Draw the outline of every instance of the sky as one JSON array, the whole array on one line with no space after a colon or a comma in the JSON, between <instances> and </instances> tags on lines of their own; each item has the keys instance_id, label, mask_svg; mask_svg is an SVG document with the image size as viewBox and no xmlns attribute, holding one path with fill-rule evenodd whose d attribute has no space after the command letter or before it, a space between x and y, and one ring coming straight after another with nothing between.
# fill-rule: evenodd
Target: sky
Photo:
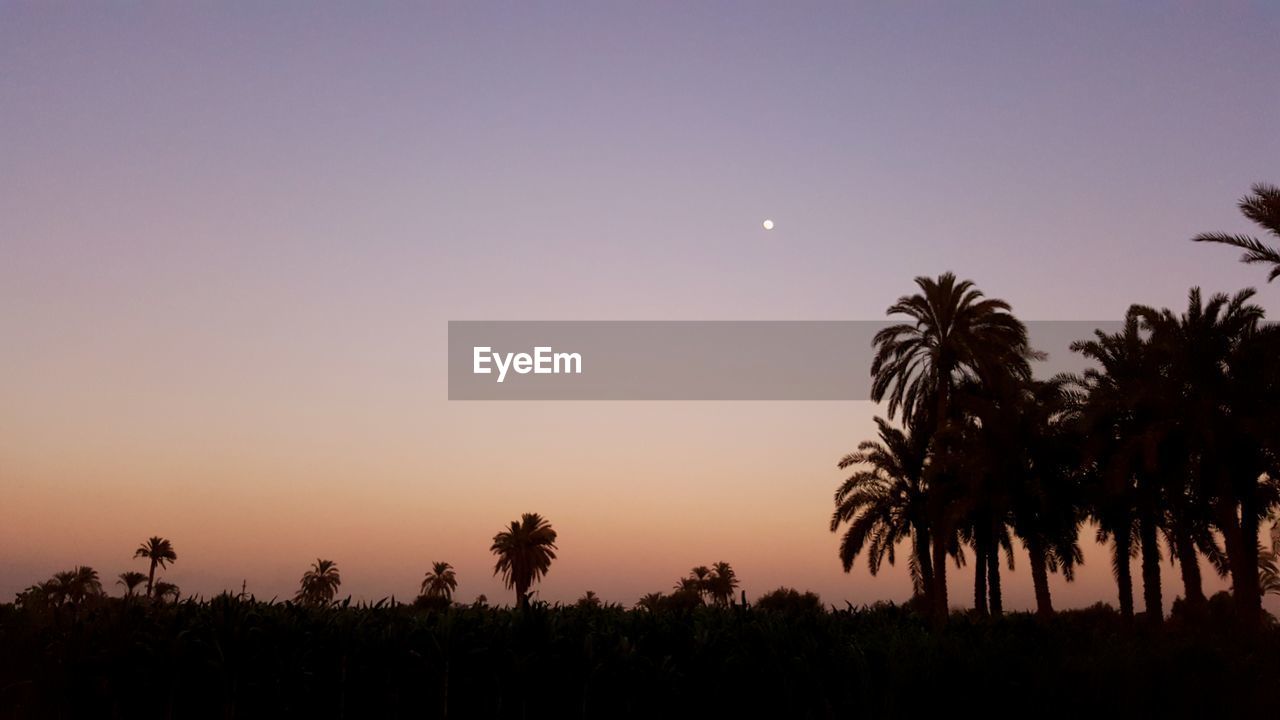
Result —
<instances>
[{"instance_id":1,"label":"sky","mask_svg":"<svg viewBox=\"0 0 1280 720\"><path fill-rule=\"evenodd\" d=\"M693 565L731 561L751 597L781 585L812 589L834 604L907 599L906 567L843 574L828 525L839 457L873 435L872 402L449 402L445 361L448 320L877 320L917 276L956 271L1030 320L1119 318L1131 302L1180 308L1191 286L1222 292L1258 285L1260 305L1280 317L1280 289L1225 248L1188 242L1200 230L1253 231L1234 206L1253 181L1280 182L1279 8L1273 3L762 3L512 4L188 3L68 4L0 3L0 598L79 563L108 576L146 567L131 551L153 533L172 538L180 560L163 575L197 595L232 589L285 598L316 557L335 559L354 598L411 597L434 559L457 566L460 599L511 600L492 573L491 536L523 511L541 512L560 531L559 556L540 591L543 599L571 601L589 589L616 603L668 588ZM1104 551L1090 544L1077 581L1052 583L1059 607L1116 601ZM1034 605L1024 553L1004 583L1008 607ZM1176 567L1164 563L1167 600L1179 589ZM957 572L952 600L966 601L964 570Z\"/></svg>"}]
</instances>

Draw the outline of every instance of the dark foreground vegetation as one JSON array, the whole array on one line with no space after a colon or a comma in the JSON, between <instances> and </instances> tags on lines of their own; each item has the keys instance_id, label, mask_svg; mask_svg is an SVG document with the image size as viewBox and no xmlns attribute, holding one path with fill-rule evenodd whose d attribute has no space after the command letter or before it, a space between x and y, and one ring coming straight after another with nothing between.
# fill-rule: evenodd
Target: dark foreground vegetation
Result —
<instances>
[{"instance_id":1,"label":"dark foreground vegetation","mask_svg":"<svg viewBox=\"0 0 1280 720\"><path fill-rule=\"evenodd\" d=\"M454 606L442 611L404 605L317 607L299 604L271 604L229 597L158 605L114 599L92 606L38 611L0 605L0 717L261 718L454 717L758 717L905 717L933 710L1059 716L1225 716L1274 708L1280 665L1280 630L1271 622L1246 633L1232 617L1232 601L1224 594L1211 599L1209 622L1146 624L1103 607L1040 617L1015 612L998 619L955 614L944 632L931 631L926 617L894 605L826 612L800 601L793 607L709 607L649 610L589 605L504 609Z\"/></svg>"}]
</instances>

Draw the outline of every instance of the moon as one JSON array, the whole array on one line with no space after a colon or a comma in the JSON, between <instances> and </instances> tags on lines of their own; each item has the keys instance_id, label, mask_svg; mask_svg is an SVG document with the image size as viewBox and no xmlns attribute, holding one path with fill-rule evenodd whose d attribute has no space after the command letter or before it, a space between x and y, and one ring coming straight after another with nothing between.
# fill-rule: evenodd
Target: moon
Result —
<instances>
[{"instance_id":1,"label":"moon","mask_svg":"<svg viewBox=\"0 0 1280 720\"><path fill-rule=\"evenodd\" d=\"M763 230L769 231L774 229L774 222L770 219L765 219L762 224Z\"/></svg>"}]
</instances>

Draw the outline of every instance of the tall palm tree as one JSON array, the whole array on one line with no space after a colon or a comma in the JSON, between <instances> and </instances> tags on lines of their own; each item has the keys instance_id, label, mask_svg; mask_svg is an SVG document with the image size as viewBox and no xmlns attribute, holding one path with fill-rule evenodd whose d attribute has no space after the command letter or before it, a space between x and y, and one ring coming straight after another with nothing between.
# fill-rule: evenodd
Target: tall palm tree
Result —
<instances>
[{"instance_id":1,"label":"tall palm tree","mask_svg":"<svg viewBox=\"0 0 1280 720\"><path fill-rule=\"evenodd\" d=\"M830 525L831 532L837 532L844 523L850 524L841 541L839 554L845 573L850 572L857 556L866 548L868 568L874 576L885 558L894 565L896 544L905 539L912 541L909 565L915 595L926 596L933 581L924 475L929 445L927 431L921 429L904 431L891 426L884 418L875 417L880 441L869 440L860 443L856 452L845 455L837 464L840 469L858 468L838 487L834 498L835 506Z\"/></svg>"},{"instance_id":2,"label":"tall palm tree","mask_svg":"<svg viewBox=\"0 0 1280 720\"><path fill-rule=\"evenodd\" d=\"M167 539L158 536L154 536L139 545L135 553L134 558L145 558L149 560L149 568L147 584L147 598L153 597L153 590L155 579L156 567L165 568L168 563L175 562L177 558L171 542Z\"/></svg>"},{"instance_id":3,"label":"tall palm tree","mask_svg":"<svg viewBox=\"0 0 1280 720\"><path fill-rule=\"evenodd\" d=\"M888 399L887 413L890 419L901 409L905 423L910 425L918 418L927 424L936 439L941 429L955 419L951 399L957 384L968 379L983 383L1000 375L1030 380L1030 360L1040 356L1029 348L1025 326L1011 313L1008 302L984 296L970 280L958 281L953 273L945 273L937 278L916 277L919 293L901 298L886 311L889 316L905 315L910 321L886 327L873 338L876 351L871 370L873 401ZM959 510L954 501L960 494L951 486L955 482L944 465L931 466L927 508L930 516L934 586L930 597L936 623L945 622L948 606L945 560L959 525Z\"/></svg>"},{"instance_id":4,"label":"tall palm tree","mask_svg":"<svg viewBox=\"0 0 1280 720\"><path fill-rule=\"evenodd\" d=\"M1251 188L1251 193L1240 200L1238 206L1243 214L1275 238L1280 240L1280 187L1264 183L1256 183ZM1257 239L1249 236L1215 232L1199 234L1192 239L1196 242L1210 242L1228 245L1245 250L1245 254L1241 258L1241 262L1248 264L1265 263L1271 266L1268 276L1268 283L1280 275L1280 252Z\"/></svg>"},{"instance_id":5,"label":"tall palm tree","mask_svg":"<svg viewBox=\"0 0 1280 720\"><path fill-rule=\"evenodd\" d=\"M536 513L524 513L519 521L512 521L509 527L494 536L490 551L498 557L494 571L495 576L500 574L507 587L515 590L518 606L528 606L529 592L531 585L546 575L555 556L557 533L546 520Z\"/></svg>"},{"instance_id":6,"label":"tall palm tree","mask_svg":"<svg viewBox=\"0 0 1280 720\"><path fill-rule=\"evenodd\" d=\"M1093 340L1073 342L1070 349L1095 362L1097 366L1068 378L1074 390L1071 400L1079 425L1087 496L1094 519L1098 526L1097 541L1112 541L1112 570L1117 583L1120 611L1125 620L1133 617L1133 585L1130 562L1139 547L1137 473L1138 460L1142 454L1142 424L1147 414L1145 403L1147 385L1156 374L1150 364L1146 338L1142 334L1137 317L1130 312L1120 333L1106 333L1098 329Z\"/></svg>"},{"instance_id":7,"label":"tall palm tree","mask_svg":"<svg viewBox=\"0 0 1280 720\"><path fill-rule=\"evenodd\" d=\"M313 605L322 606L329 605L333 600L341 583L340 573L334 560L317 559L310 569L302 576L299 589L295 596L296 600Z\"/></svg>"},{"instance_id":8,"label":"tall palm tree","mask_svg":"<svg viewBox=\"0 0 1280 720\"><path fill-rule=\"evenodd\" d=\"M457 589L457 582L455 570L448 562L433 562L432 570L425 574L421 587L421 595L432 598L442 598L446 601L451 600L453 592Z\"/></svg>"},{"instance_id":9,"label":"tall palm tree","mask_svg":"<svg viewBox=\"0 0 1280 720\"><path fill-rule=\"evenodd\" d=\"M136 588L147 581L147 575L136 571L121 572L116 583L125 587L125 597L134 597Z\"/></svg>"},{"instance_id":10,"label":"tall palm tree","mask_svg":"<svg viewBox=\"0 0 1280 720\"><path fill-rule=\"evenodd\" d=\"M1214 544L1208 527L1211 517L1223 539L1236 603L1247 623L1260 619L1261 599L1257 572L1260 523L1275 502L1273 437L1277 385L1273 328L1262 328L1263 310L1250 301L1255 292L1249 288L1230 297L1221 293L1204 300L1198 288L1191 289L1185 313L1136 305L1132 310L1151 335L1150 346L1156 358L1162 418L1151 426L1148 436L1167 486L1166 506L1173 520L1168 528L1183 569L1189 604L1202 608L1197 549L1205 548L1212 559Z\"/></svg>"},{"instance_id":11,"label":"tall palm tree","mask_svg":"<svg viewBox=\"0 0 1280 720\"><path fill-rule=\"evenodd\" d=\"M1060 571L1068 581L1074 580L1074 568L1084 561L1078 539L1084 513L1081 483L1078 425L1066 377L1058 377L1048 381L1033 381L1014 401L1015 434L1009 452L1016 464L1012 471L1012 528L1027 549L1038 613L1043 616L1053 612L1047 573Z\"/></svg>"}]
</instances>

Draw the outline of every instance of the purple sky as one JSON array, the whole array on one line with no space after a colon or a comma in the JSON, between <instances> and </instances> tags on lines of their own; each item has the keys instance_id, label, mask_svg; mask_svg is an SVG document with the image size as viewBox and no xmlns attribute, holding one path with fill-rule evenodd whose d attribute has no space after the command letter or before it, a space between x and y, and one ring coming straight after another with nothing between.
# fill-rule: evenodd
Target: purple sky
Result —
<instances>
[{"instance_id":1,"label":"purple sky","mask_svg":"<svg viewBox=\"0 0 1280 720\"><path fill-rule=\"evenodd\" d=\"M472 406L445 402L444 327L448 319L874 319L920 275L953 270L1006 300L1026 319L1118 318L1130 302L1180 306L1192 284L1214 292L1261 284L1265 272L1236 263L1236 252L1186 242L1198 230L1251 231L1234 206L1252 181L1280 182L1280 7L1265 2L1105 3L720 4L358 6L354 4L5 4L0 11L0 488L17 501L0 503L0 597L77 561L116 574L139 539L163 531L192 557L173 571L193 591L237 587L253 540L279 545L247 571L264 592L286 592L316 553L339 556L356 594L409 593L399 566L424 565L438 546L491 598L486 539L519 510L540 510L601 553L564 562L547 594L573 598L588 581L608 600L666 586L692 563L733 560L754 592L784 582L858 600L901 595L906 581L842 576L826 526L837 458L870 431L871 404ZM811 532L803 562L737 530L752 521L780 532ZM642 529L645 510L661 517L669 548L655 554L605 529ZM337 537L364 537L384 551L314 546L344 511ZM446 498L456 550L432 530ZM1280 287L1261 287L1260 302L1280 318ZM640 467L626 459L637 436L651 443ZM536 429L550 421L594 449ZM1110 598L1102 580L1078 601ZM714 512L727 492L738 515ZM161 523L135 509L172 514Z\"/></svg>"}]
</instances>

